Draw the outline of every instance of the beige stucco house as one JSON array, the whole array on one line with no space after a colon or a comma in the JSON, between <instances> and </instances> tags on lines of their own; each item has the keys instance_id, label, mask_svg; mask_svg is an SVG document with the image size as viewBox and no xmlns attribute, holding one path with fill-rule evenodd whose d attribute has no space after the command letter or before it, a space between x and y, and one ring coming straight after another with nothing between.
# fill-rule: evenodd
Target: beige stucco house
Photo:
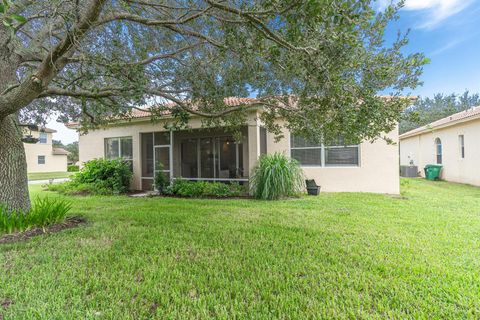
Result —
<instances>
[{"instance_id":1,"label":"beige stucco house","mask_svg":"<svg viewBox=\"0 0 480 320\"><path fill-rule=\"evenodd\" d=\"M55 130L47 128L37 128L34 126L26 126L24 130L24 136L26 137L35 138L34 143L24 143L24 147L27 161L27 170L29 173L42 172L67 172L67 160L68 152L61 148L54 148L52 144L52 134L56 132Z\"/></svg>"},{"instance_id":2,"label":"beige stucco house","mask_svg":"<svg viewBox=\"0 0 480 320\"><path fill-rule=\"evenodd\" d=\"M413 164L419 167L422 176L424 176L423 168L428 164L440 164L443 166L441 178L448 181L470 184L480 186L480 168L479 164L480 154L480 107L476 107L452 115L429 124L400 135L400 165L406 165Z\"/></svg>"},{"instance_id":3,"label":"beige stucco house","mask_svg":"<svg viewBox=\"0 0 480 320\"><path fill-rule=\"evenodd\" d=\"M154 174L158 169L158 163L162 164L164 172L172 178L182 177L193 180L230 181L248 182L250 174L261 154L280 152L299 160L308 179L315 179L325 192L367 192L393 194L399 194L398 145L391 145L380 139L373 143L367 142L352 146L326 146L308 143L303 138L292 136L287 129L283 129L284 138L277 142L272 134L265 130L259 118L260 109L249 112L248 123L242 130L242 141L237 141L222 128L206 129L201 127L201 119L193 117L190 122L190 130L166 131L165 125L171 119L167 116L155 124L151 122L149 113L135 110L132 118L128 121L117 121L102 129L93 130L79 136L79 152L80 164L95 158L123 158L131 162L134 175L133 188L140 190L151 190ZM231 106L238 105L243 98L228 98L225 103ZM398 142L398 129L386 134L393 141Z\"/></svg>"}]
</instances>

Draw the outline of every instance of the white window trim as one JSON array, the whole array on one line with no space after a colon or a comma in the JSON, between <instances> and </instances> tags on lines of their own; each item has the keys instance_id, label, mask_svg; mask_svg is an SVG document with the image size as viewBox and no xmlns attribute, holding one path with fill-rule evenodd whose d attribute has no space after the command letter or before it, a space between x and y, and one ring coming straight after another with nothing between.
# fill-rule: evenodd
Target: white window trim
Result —
<instances>
[{"instance_id":1,"label":"white window trim","mask_svg":"<svg viewBox=\"0 0 480 320\"><path fill-rule=\"evenodd\" d=\"M39 132L39 138L38 143L41 144L48 144L48 134L44 132ZM45 137L45 142L42 142L41 140L41 136L44 135Z\"/></svg>"},{"instance_id":2,"label":"white window trim","mask_svg":"<svg viewBox=\"0 0 480 320\"><path fill-rule=\"evenodd\" d=\"M292 147L291 143L291 139L292 135L290 134L289 144L290 156L292 159L292 150L306 150L319 149L321 152L321 165L305 165L300 163L300 167L311 168L361 168L361 144L356 145L336 146L327 146L323 144L323 143L317 146L303 147ZM334 165L330 165L326 164L325 150L329 148L345 148L347 147L357 147L358 157L358 164Z\"/></svg>"},{"instance_id":3,"label":"white window trim","mask_svg":"<svg viewBox=\"0 0 480 320\"><path fill-rule=\"evenodd\" d=\"M118 144L118 151L119 157L115 159L122 159L128 161L133 161L133 140L132 136L124 136L122 137L117 137L105 138L104 145L104 155L105 159L109 159L107 156L107 141L110 140L117 140ZM131 158L123 157L121 156L122 152L121 140L123 139L128 139L132 140L132 156Z\"/></svg>"}]
</instances>

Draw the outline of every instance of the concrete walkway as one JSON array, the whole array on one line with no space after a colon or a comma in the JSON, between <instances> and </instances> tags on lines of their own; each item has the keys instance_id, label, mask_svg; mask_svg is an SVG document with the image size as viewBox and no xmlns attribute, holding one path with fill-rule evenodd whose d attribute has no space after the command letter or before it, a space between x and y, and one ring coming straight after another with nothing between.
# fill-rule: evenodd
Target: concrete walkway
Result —
<instances>
[{"instance_id":1,"label":"concrete walkway","mask_svg":"<svg viewBox=\"0 0 480 320\"><path fill-rule=\"evenodd\" d=\"M29 179L28 184L48 184L49 182L49 180L30 180ZM56 183L61 182L65 182L71 180L68 178L56 178L52 180L54 181L52 182Z\"/></svg>"}]
</instances>

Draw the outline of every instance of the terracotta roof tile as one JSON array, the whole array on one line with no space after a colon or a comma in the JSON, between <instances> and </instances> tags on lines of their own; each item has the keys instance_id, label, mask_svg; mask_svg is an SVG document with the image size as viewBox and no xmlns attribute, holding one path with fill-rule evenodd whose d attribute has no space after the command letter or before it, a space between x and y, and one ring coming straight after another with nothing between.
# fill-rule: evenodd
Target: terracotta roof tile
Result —
<instances>
[{"instance_id":1,"label":"terracotta roof tile","mask_svg":"<svg viewBox=\"0 0 480 320\"><path fill-rule=\"evenodd\" d=\"M224 99L225 105L229 107L234 107L243 104L252 104L258 101L256 98L246 97L228 97ZM147 110L150 108L146 108L142 109L132 109L131 118L143 118L150 117L151 113ZM398 97L398 98L407 99L412 101L417 99L417 97L412 96ZM65 125L68 127L74 127L80 124L77 122L70 122ZM390 96L380 96L387 100L393 98ZM166 111L162 114L166 116L172 112ZM176 103L171 103L166 106L174 106ZM195 109L195 105L191 108Z\"/></svg>"}]
</instances>

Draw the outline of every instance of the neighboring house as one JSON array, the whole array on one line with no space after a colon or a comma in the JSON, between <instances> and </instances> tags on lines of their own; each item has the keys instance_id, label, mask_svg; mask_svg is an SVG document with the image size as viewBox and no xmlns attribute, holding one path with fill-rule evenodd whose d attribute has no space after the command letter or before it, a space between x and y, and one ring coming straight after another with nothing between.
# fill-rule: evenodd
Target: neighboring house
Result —
<instances>
[{"instance_id":1,"label":"neighboring house","mask_svg":"<svg viewBox=\"0 0 480 320\"><path fill-rule=\"evenodd\" d=\"M480 186L480 168L479 164L480 156L480 107L476 107L449 116L429 124L400 135L400 165L406 165L413 164L418 166L422 176L424 176L423 168L428 164L441 164L443 167L441 178L449 181L470 184Z\"/></svg>"},{"instance_id":2,"label":"neighboring house","mask_svg":"<svg viewBox=\"0 0 480 320\"><path fill-rule=\"evenodd\" d=\"M46 128L38 128L32 129L28 127L25 127L24 132L25 137L31 136L31 138L38 139L38 142L34 143L24 143L27 162L27 170L29 173L40 172L67 172L67 157L69 153L65 150L61 148L55 148L52 144L52 134L57 131Z\"/></svg>"},{"instance_id":3,"label":"neighboring house","mask_svg":"<svg viewBox=\"0 0 480 320\"><path fill-rule=\"evenodd\" d=\"M163 172L173 178L181 177L192 180L229 181L247 182L260 154L279 152L292 156L300 162L307 178L314 179L326 192L369 192L395 194L399 194L398 145L389 145L382 138L372 143L367 142L352 146L326 146L308 143L303 138L292 136L287 129L283 129L284 138L276 142L273 134L267 132L258 118L261 109L249 112L248 123L242 130L242 140L237 142L233 136L220 127L212 129L201 128L201 119L193 116L189 124L191 130L168 131L164 128L170 117L166 116L157 123L151 123L149 112L133 110L133 118L126 121L117 121L102 129L92 130L79 136L79 159L81 164L95 158L123 158L130 162L134 173L133 188L140 190L151 190L154 176L160 162L163 166ZM229 107L254 100L251 98L229 98L224 100ZM394 142L398 142L398 128L386 135ZM70 124L74 129L76 124Z\"/></svg>"}]
</instances>

